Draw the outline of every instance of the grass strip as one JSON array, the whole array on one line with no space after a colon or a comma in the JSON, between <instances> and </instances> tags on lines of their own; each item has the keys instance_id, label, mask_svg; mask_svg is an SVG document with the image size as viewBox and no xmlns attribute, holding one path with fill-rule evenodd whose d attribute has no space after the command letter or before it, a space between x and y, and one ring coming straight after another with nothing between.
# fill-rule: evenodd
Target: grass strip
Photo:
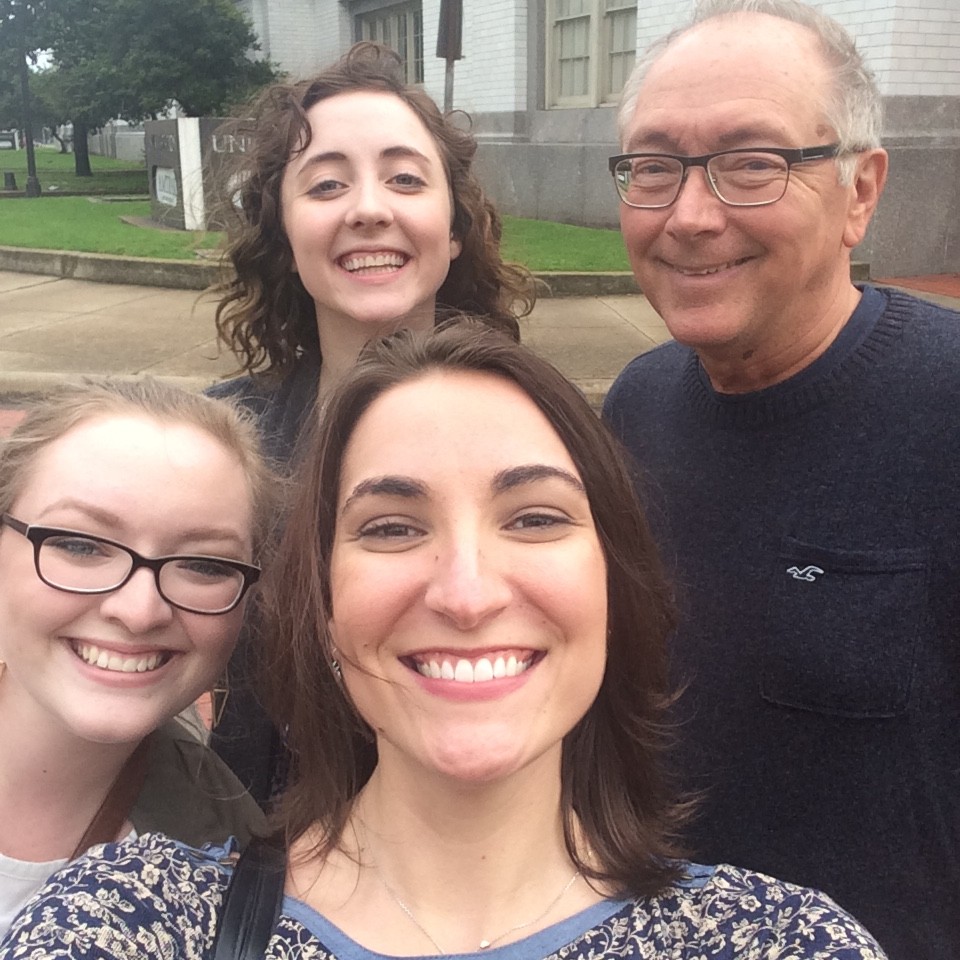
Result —
<instances>
[{"instance_id":1,"label":"grass strip","mask_svg":"<svg viewBox=\"0 0 960 960\"><path fill-rule=\"evenodd\" d=\"M41 197L34 199L0 200L0 244L35 249L49 249L166 259L195 259L195 249L207 249L217 246L220 234L152 229L135 226L120 220L121 216L147 217L151 214L149 201L96 202L84 197Z\"/></svg>"},{"instance_id":2,"label":"grass strip","mask_svg":"<svg viewBox=\"0 0 960 960\"><path fill-rule=\"evenodd\" d=\"M566 272L600 272L629 271L630 267L619 230L589 228L553 222L503 216L504 229L501 249L506 260L522 263L535 272L559 271Z\"/></svg>"},{"instance_id":3,"label":"grass strip","mask_svg":"<svg viewBox=\"0 0 960 960\"><path fill-rule=\"evenodd\" d=\"M45 147L37 147L35 153L38 179L44 193L64 192L86 194L149 194L149 189L146 169L144 165L94 155L90 157L93 176L89 178L75 176L74 154L62 154L57 150ZM18 189L23 190L26 184L27 174L26 151L0 151L0 172L10 171L15 174Z\"/></svg>"},{"instance_id":4,"label":"grass strip","mask_svg":"<svg viewBox=\"0 0 960 960\"><path fill-rule=\"evenodd\" d=\"M220 239L220 234L149 229L122 222L121 216L150 217L150 204L145 201L96 202L84 197L42 197L35 199L0 199L0 244L37 249L54 249L166 259L195 259L197 250L209 250L216 247ZM630 269L618 231L586 228L550 222L504 217L503 251L505 259L522 263L535 272L558 271L621 271Z\"/></svg>"}]
</instances>

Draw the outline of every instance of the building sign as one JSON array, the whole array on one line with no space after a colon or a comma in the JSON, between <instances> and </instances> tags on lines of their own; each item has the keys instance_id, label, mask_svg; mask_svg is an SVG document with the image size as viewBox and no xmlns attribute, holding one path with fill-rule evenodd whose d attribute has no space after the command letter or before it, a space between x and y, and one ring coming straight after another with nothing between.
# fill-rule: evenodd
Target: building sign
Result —
<instances>
[{"instance_id":1,"label":"building sign","mask_svg":"<svg viewBox=\"0 0 960 960\"><path fill-rule=\"evenodd\" d=\"M150 134L149 139L151 147L155 150L170 152L176 152L178 148L177 138L175 134Z\"/></svg>"},{"instance_id":2,"label":"building sign","mask_svg":"<svg viewBox=\"0 0 960 960\"><path fill-rule=\"evenodd\" d=\"M176 207L178 203L178 191L175 171L171 168L157 167L155 171L155 196L157 201L165 206Z\"/></svg>"},{"instance_id":3,"label":"building sign","mask_svg":"<svg viewBox=\"0 0 960 960\"><path fill-rule=\"evenodd\" d=\"M222 134L213 133L210 137L210 146L214 153L246 153L250 139L244 135Z\"/></svg>"},{"instance_id":4,"label":"building sign","mask_svg":"<svg viewBox=\"0 0 960 960\"><path fill-rule=\"evenodd\" d=\"M219 132L226 118L180 118L145 122L145 151L151 186L151 218L158 223L179 229L192 230L217 229L217 212L220 202L219 189L225 161L230 161L230 154L243 154L249 145L245 136ZM234 193L238 186L227 183L229 193Z\"/></svg>"}]
</instances>

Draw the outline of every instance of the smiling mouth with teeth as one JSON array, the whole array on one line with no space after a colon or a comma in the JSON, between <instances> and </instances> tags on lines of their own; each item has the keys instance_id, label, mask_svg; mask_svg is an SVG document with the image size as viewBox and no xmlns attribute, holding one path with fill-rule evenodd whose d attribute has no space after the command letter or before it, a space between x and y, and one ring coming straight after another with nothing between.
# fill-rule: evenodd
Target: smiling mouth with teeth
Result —
<instances>
[{"instance_id":1,"label":"smiling mouth with teeth","mask_svg":"<svg viewBox=\"0 0 960 960\"><path fill-rule=\"evenodd\" d=\"M403 267L409 258L402 254L394 252L388 253L345 256L338 261L341 267L351 273L370 274L389 273Z\"/></svg>"},{"instance_id":2,"label":"smiling mouth with teeth","mask_svg":"<svg viewBox=\"0 0 960 960\"><path fill-rule=\"evenodd\" d=\"M506 656L482 657L473 660L435 655L428 655L406 658L406 662L422 676L436 680L443 680L458 683L481 683L493 680L519 676L523 673L535 662L536 654L532 651L518 656L511 654Z\"/></svg>"},{"instance_id":3,"label":"smiling mouth with teeth","mask_svg":"<svg viewBox=\"0 0 960 960\"><path fill-rule=\"evenodd\" d=\"M674 269L683 276L705 276L715 274L747 262L751 258L745 257L702 269L685 268L678 265L674 265Z\"/></svg>"},{"instance_id":4,"label":"smiling mouth with teeth","mask_svg":"<svg viewBox=\"0 0 960 960\"><path fill-rule=\"evenodd\" d=\"M87 664L109 672L130 673L146 673L157 669L167 663L173 655L167 652L157 652L150 654L124 657L116 653L100 648L93 644L77 642L71 645L74 653Z\"/></svg>"}]
</instances>

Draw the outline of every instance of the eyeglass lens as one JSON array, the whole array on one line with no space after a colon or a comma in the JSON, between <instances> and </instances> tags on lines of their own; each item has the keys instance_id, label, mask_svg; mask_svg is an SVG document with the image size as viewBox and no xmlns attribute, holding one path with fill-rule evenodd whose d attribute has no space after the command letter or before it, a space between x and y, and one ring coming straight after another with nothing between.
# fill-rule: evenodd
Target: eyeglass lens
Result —
<instances>
[{"instance_id":1,"label":"eyeglass lens","mask_svg":"<svg viewBox=\"0 0 960 960\"><path fill-rule=\"evenodd\" d=\"M754 205L776 202L784 195L789 174L789 166L786 160L774 154L758 152L722 154L711 158L707 163L707 172L721 200L734 205ZM659 207L671 205L679 194L683 182L684 166L681 161L668 157L648 156L623 160L615 167L615 180L622 197L628 204L643 207Z\"/></svg>"},{"instance_id":2,"label":"eyeglass lens","mask_svg":"<svg viewBox=\"0 0 960 960\"><path fill-rule=\"evenodd\" d=\"M38 564L41 577L51 585L68 590L87 592L106 592L120 586L129 575L134 563L132 556L119 547L93 539L72 535L56 535L44 539L38 551ZM244 578L241 572L213 559L184 557L172 558L160 567L158 585L161 595L172 604L203 612L217 612L232 607L243 589Z\"/></svg>"}]
</instances>

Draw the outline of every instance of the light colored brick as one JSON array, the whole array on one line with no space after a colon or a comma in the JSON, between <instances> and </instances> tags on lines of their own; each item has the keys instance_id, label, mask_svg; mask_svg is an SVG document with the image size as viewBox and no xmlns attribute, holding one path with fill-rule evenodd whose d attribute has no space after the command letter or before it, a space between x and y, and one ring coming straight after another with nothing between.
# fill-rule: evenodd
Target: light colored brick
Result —
<instances>
[{"instance_id":1,"label":"light colored brick","mask_svg":"<svg viewBox=\"0 0 960 960\"><path fill-rule=\"evenodd\" d=\"M885 94L960 95L960 0L811 0L819 8L850 30ZM535 6L523 0L487 0L464 3L464 58L455 65L455 106L473 113L521 111L527 107L528 87L538 85L539 78L528 78L528 32L536 22L529 12ZM251 17L265 54L295 76L306 76L332 61L352 43L350 4L335 0L237 0L237 5ZM639 52L688 17L692 4L689 0L637 0L637 48ZM434 56L440 0L423 0L425 89L439 102L443 99L445 63Z\"/></svg>"}]
</instances>

